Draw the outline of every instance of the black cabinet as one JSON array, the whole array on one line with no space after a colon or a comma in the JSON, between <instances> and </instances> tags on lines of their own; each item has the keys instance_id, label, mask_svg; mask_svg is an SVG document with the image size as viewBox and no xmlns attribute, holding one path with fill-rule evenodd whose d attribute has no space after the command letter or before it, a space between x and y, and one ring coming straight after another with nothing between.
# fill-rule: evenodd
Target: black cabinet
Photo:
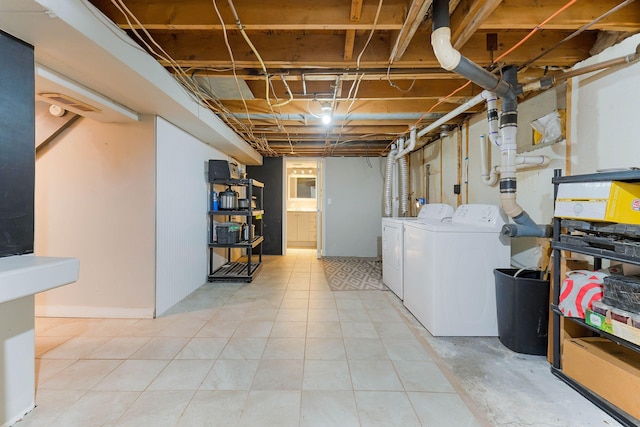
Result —
<instances>
[{"instance_id":1,"label":"black cabinet","mask_svg":"<svg viewBox=\"0 0 640 427\"><path fill-rule=\"evenodd\" d=\"M551 330L553 343L552 373L558 377L625 426L635 426L640 425L640 421L616 405L620 404L613 399L608 400L597 393L587 386L581 381L567 374L568 366L563 366L565 359L562 351L564 330L561 326L561 318L565 323L569 322L583 326L590 336L603 338L631 350L633 359L640 361L640 346L621 337L606 332L590 325L580 318L564 317L558 307L559 303L562 280L560 276L562 251L567 251L592 257L595 270L601 268L603 259L611 260L640 265L640 257L621 252L600 242L592 245L579 244L579 240L564 232L563 218L554 217L554 224L552 248L554 257L553 276L552 326ZM558 186L564 183L577 183L611 181L635 182L640 184L640 171L636 170L621 171L571 176L561 176L560 171L556 170L553 180L554 188L554 199L557 198ZM594 229L605 223L594 222ZM612 224L617 227L623 224ZM598 369L592 366L588 369ZM616 355L610 357L615 360ZM640 380L636 380L636 385Z\"/></svg>"},{"instance_id":2,"label":"black cabinet","mask_svg":"<svg viewBox=\"0 0 640 427\"><path fill-rule=\"evenodd\" d=\"M260 269L262 262L262 246L264 239L262 221L264 201L264 183L251 179L211 179L208 186L208 195L209 205L208 218L209 232L208 241L209 255L208 282L240 281L251 282ZM245 194L240 198L245 198L250 201L247 208L230 210L213 210L214 193L218 194L230 186L233 190ZM254 234L246 240L244 234L240 229L239 238L231 242L227 239L220 243L216 233L216 225L223 222L232 222L240 224L246 224L249 229L254 228ZM219 248L225 248L227 262L218 268L214 268L214 251ZM242 256L237 260L232 261L233 248L239 249L243 252Z\"/></svg>"},{"instance_id":3,"label":"black cabinet","mask_svg":"<svg viewBox=\"0 0 640 427\"><path fill-rule=\"evenodd\" d=\"M34 48L0 30L0 57L4 58L0 69L0 257L34 253L34 222L35 144L34 57Z\"/></svg>"}]
</instances>

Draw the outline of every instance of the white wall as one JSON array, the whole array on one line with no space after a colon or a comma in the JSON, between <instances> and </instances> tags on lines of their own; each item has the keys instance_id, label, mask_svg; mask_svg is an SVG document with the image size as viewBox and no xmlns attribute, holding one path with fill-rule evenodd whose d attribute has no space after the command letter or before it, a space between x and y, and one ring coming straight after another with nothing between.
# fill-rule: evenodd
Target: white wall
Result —
<instances>
[{"instance_id":1,"label":"white wall","mask_svg":"<svg viewBox=\"0 0 640 427\"><path fill-rule=\"evenodd\" d=\"M157 148L157 164L156 168L157 190L157 206L156 210L157 234L156 261L156 309L158 316L206 282L208 261L207 250L208 229L207 218L208 203L207 188L207 160L212 159L228 159L221 152L202 142L163 119L159 117L156 122ZM214 267L223 265L224 258L217 254L214 258Z\"/></svg>"},{"instance_id":2,"label":"white wall","mask_svg":"<svg viewBox=\"0 0 640 427\"><path fill-rule=\"evenodd\" d=\"M326 163L324 187L325 248L325 256L345 256L374 257L378 256L378 247L381 234L382 199L384 168L385 162L384 158L327 158Z\"/></svg>"},{"instance_id":3,"label":"white wall","mask_svg":"<svg viewBox=\"0 0 640 427\"><path fill-rule=\"evenodd\" d=\"M553 215L553 186L551 182L554 169L562 169L564 174L595 173L598 169L640 167L640 127L637 122L637 113L640 108L640 63L634 64L589 74L572 80L569 88L567 126L567 141L526 152L527 155L546 155L552 158L551 164L545 169L518 172L518 202L537 223L550 225ZM462 133L463 158L468 157L468 193L462 183L462 203L479 203L500 204L498 185L490 187L482 183L479 138L483 134L488 134L485 110L469 120L462 129L451 132L449 137L428 147L442 155L442 186L441 201L456 206L457 201L451 187L458 181L457 150L458 132ZM634 52L640 40L640 35L635 35L580 64L575 68L627 55ZM512 254L525 259L537 243L533 238L512 239ZM499 148L491 146L492 165L500 164ZM525 115L529 106L527 102L519 104L519 112ZM411 180L424 180L424 175L416 176L412 174ZM521 126L519 133L532 131L527 127ZM413 154L412 162L421 161ZM569 149L571 158L569 165L567 159ZM431 201L435 202L436 198L431 196Z\"/></svg>"},{"instance_id":4,"label":"white wall","mask_svg":"<svg viewBox=\"0 0 640 427\"><path fill-rule=\"evenodd\" d=\"M552 160L549 166L544 169L535 169L527 171L521 171L517 173L518 185L517 201L537 223L550 223L553 216L553 187L551 183L554 168L564 168L565 158L565 143L564 142L523 153L527 155L548 155ZM468 184L469 188L467 203L479 203L500 204L499 184L488 186L482 182L481 175L480 136L488 133L485 114L481 114L473 118L469 125L469 151L465 154L469 160ZM490 148L492 161L492 165L500 165L500 148L492 145ZM530 129L523 129L518 132L526 132ZM526 104L521 108L526 109Z\"/></svg>"},{"instance_id":5,"label":"white wall","mask_svg":"<svg viewBox=\"0 0 640 427\"><path fill-rule=\"evenodd\" d=\"M418 198L428 198L427 203L440 203L442 194L441 189L442 168L441 162L442 158L441 153L441 141L439 140L412 153L411 152L409 161L410 167L410 175L417 178L410 179L410 190L412 201ZM426 187L427 183L426 181L427 165L429 166L429 184L428 192ZM411 212L411 216L416 216L418 212L414 205Z\"/></svg>"},{"instance_id":6,"label":"white wall","mask_svg":"<svg viewBox=\"0 0 640 427\"><path fill-rule=\"evenodd\" d=\"M35 251L37 255L48 256L77 257L80 261L79 279L76 283L36 295L36 314L69 317L153 317L155 302L155 182L154 119L148 116L142 118L141 122L128 124L101 123L88 119L80 119L37 154L36 164L35 225Z\"/></svg>"},{"instance_id":7,"label":"white wall","mask_svg":"<svg viewBox=\"0 0 640 427\"><path fill-rule=\"evenodd\" d=\"M571 156L571 174L593 173L598 169L640 167L640 127L638 121L640 106L640 61L634 64L593 73L573 79L571 119L572 123ZM627 55L635 51L640 41L640 33L606 50L600 54L577 65L576 68Z\"/></svg>"},{"instance_id":8,"label":"white wall","mask_svg":"<svg viewBox=\"0 0 640 427\"><path fill-rule=\"evenodd\" d=\"M457 136L456 132L450 132L450 136L442 139L440 143L441 147L441 163L442 167L441 184L441 202L448 204L456 208L458 196L454 192L454 184L460 184L458 177L458 155Z\"/></svg>"}]
</instances>

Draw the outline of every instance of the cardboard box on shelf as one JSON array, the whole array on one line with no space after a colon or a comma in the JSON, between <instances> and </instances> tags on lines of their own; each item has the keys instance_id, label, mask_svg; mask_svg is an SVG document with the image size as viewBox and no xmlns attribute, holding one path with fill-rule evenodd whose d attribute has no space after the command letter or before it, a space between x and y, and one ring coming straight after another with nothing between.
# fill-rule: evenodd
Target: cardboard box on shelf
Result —
<instances>
[{"instance_id":1,"label":"cardboard box on shelf","mask_svg":"<svg viewBox=\"0 0 640 427\"><path fill-rule=\"evenodd\" d=\"M562 343L566 338L588 336L590 333L588 329L572 321L566 321L562 316L560 319L560 332L561 352L562 350ZM594 267L586 260L566 258L562 257L561 260L561 280L564 278L567 271L580 270L590 270ZM553 336L552 332L553 322L552 324L553 314L551 310L549 312L549 324L547 358L549 363L553 364ZM552 303L553 293L550 291L550 304ZM553 273L551 279L550 285L553 286ZM549 265L553 265L552 261Z\"/></svg>"},{"instance_id":2,"label":"cardboard box on shelf","mask_svg":"<svg viewBox=\"0 0 640 427\"><path fill-rule=\"evenodd\" d=\"M626 412L633 417L640 419L640 399L638 399L638 390L640 390L640 358L636 352L606 339L600 338L571 338L564 343L562 358L562 369L564 373L607 401Z\"/></svg>"},{"instance_id":3,"label":"cardboard box on shelf","mask_svg":"<svg viewBox=\"0 0 640 427\"><path fill-rule=\"evenodd\" d=\"M631 324L627 324L613 319L609 317L587 309L586 314L585 322L590 325L635 344L640 345L640 329ZM640 359L640 353L636 356Z\"/></svg>"},{"instance_id":4,"label":"cardboard box on shelf","mask_svg":"<svg viewBox=\"0 0 640 427\"><path fill-rule=\"evenodd\" d=\"M640 184L614 181L600 181L598 182L563 183L558 186L558 190L554 215L563 218L573 218L629 224L640 224Z\"/></svg>"}]
</instances>

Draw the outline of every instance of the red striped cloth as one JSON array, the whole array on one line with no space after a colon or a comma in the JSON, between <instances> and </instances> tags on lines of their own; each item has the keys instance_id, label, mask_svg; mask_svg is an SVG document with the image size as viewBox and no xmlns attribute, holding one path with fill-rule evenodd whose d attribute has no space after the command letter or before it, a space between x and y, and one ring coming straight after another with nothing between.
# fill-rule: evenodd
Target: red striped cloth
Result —
<instances>
[{"instance_id":1,"label":"red striped cloth","mask_svg":"<svg viewBox=\"0 0 640 427\"><path fill-rule=\"evenodd\" d=\"M559 301L559 308L565 316L570 317L585 318L585 309L592 309L593 302L601 300L603 296L603 280L608 274L599 271L577 270L566 272L566 276L562 283Z\"/></svg>"}]
</instances>

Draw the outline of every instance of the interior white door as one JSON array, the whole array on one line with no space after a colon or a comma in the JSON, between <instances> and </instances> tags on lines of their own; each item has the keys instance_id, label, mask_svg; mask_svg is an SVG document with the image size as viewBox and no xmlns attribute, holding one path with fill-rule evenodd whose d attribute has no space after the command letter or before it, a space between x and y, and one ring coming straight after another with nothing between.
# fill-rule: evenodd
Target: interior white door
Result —
<instances>
[{"instance_id":1,"label":"interior white door","mask_svg":"<svg viewBox=\"0 0 640 427\"><path fill-rule=\"evenodd\" d=\"M321 259L323 252L323 235L322 228L323 218L322 214L323 210L323 198L324 176L324 160L319 160L317 163L316 194L316 207L317 211L316 220L316 239L317 259Z\"/></svg>"}]
</instances>

